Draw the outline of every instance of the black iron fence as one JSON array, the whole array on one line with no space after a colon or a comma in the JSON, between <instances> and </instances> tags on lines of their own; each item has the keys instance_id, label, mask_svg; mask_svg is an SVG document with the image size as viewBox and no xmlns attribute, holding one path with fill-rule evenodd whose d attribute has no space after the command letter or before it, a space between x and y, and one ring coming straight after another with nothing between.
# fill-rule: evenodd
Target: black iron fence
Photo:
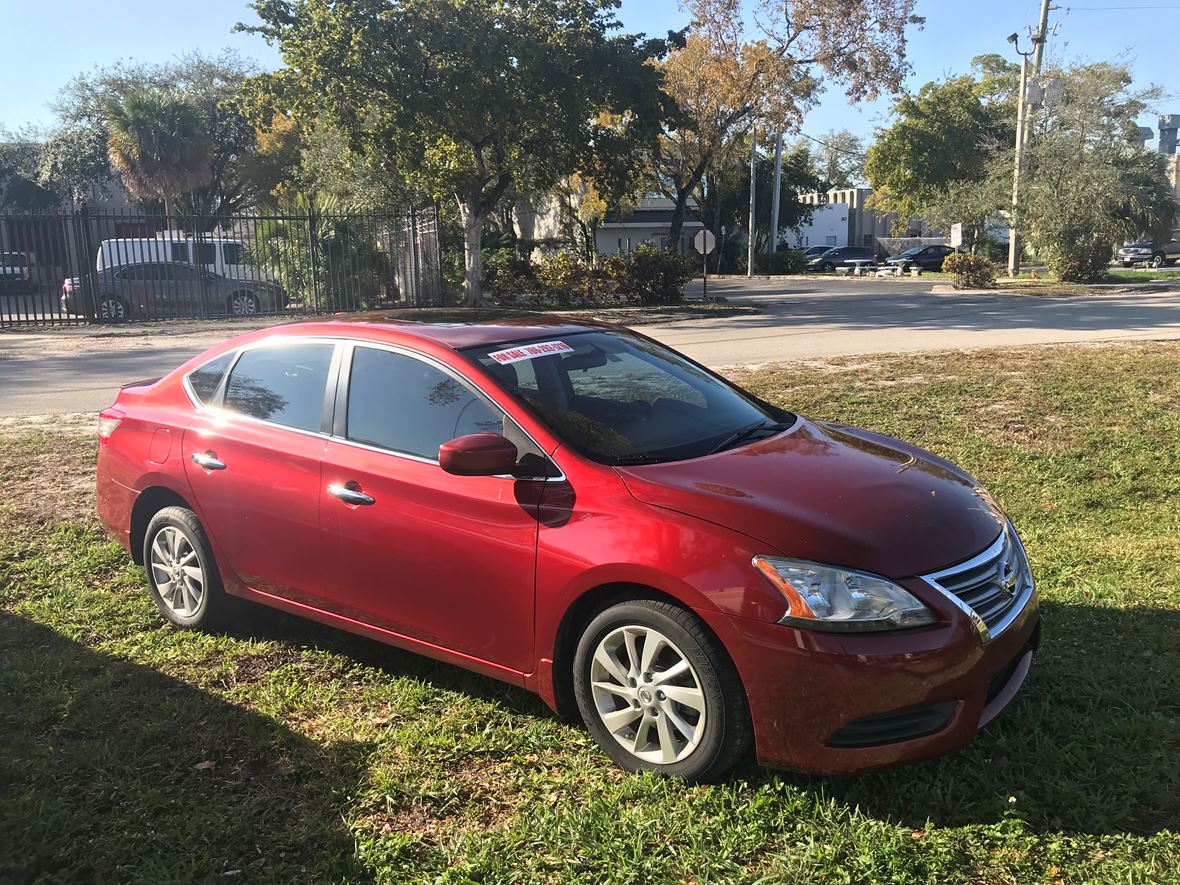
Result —
<instances>
[{"instance_id":1,"label":"black iron fence","mask_svg":"<svg viewBox=\"0 0 1180 885\"><path fill-rule=\"evenodd\" d=\"M397 213L284 215L266 214L213 218L80 210L49 213L0 212L0 327L101 322L105 323L187 318L366 311L385 308L441 306L443 297L437 213L434 207Z\"/></svg>"}]
</instances>

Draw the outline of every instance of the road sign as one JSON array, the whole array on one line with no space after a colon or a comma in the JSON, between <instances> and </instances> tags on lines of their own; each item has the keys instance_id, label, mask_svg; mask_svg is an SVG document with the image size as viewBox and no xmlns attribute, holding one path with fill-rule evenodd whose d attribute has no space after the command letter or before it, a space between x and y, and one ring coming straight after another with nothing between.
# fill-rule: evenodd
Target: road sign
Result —
<instances>
[{"instance_id":1,"label":"road sign","mask_svg":"<svg viewBox=\"0 0 1180 885\"><path fill-rule=\"evenodd\" d=\"M957 248L963 245L963 225L960 223L956 223L951 225L950 240L950 245Z\"/></svg>"},{"instance_id":2,"label":"road sign","mask_svg":"<svg viewBox=\"0 0 1180 885\"><path fill-rule=\"evenodd\" d=\"M716 239L713 233L707 230L702 230L695 236L693 241L696 251L703 255L709 254L715 249Z\"/></svg>"}]
</instances>

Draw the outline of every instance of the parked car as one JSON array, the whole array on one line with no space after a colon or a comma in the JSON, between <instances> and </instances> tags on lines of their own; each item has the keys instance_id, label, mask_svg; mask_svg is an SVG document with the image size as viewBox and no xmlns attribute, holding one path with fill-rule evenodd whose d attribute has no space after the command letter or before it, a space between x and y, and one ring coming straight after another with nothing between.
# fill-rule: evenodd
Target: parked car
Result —
<instances>
[{"instance_id":1,"label":"parked car","mask_svg":"<svg viewBox=\"0 0 1180 885\"><path fill-rule=\"evenodd\" d=\"M0 252L0 294L32 294L36 289L36 279L35 275L36 259L31 253L20 251Z\"/></svg>"},{"instance_id":2,"label":"parked car","mask_svg":"<svg viewBox=\"0 0 1180 885\"><path fill-rule=\"evenodd\" d=\"M1040 631L1033 581L1018 534L995 501L959 468L912 445L852 427L807 419L767 403L653 340L620 328L525 317L489 325L428 324L371 315L307 322L250 333L215 347L158 380L130 384L101 415L96 497L101 521L145 570L149 591L163 618L180 628L203 628L235 618L234 598L252 600L455 664L536 692L555 710L579 714L604 751L623 767L697 779L718 777L753 745L762 764L814 772L855 772L923 759L959 749L1010 703L1027 674Z\"/></svg>"},{"instance_id":3,"label":"parked car","mask_svg":"<svg viewBox=\"0 0 1180 885\"><path fill-rule=\"evenodd\" d=\"M839 267L853 267L852 261L872 261L876 258L873 250L866 247L847 246L829 249L818 256L809 260L807 264L808 270L822 272L830 272Z\"/></svg>"},{"instance_id":4,"label":"parked car","mask_svg":"<svg viewBox=\"0 0 1180 885\"><path fill-rule=\"evenodd\" d=\"M280 310L285 306L285 297L279 285L265 281L235 280L185 264L174 262L151 262L104 268L91 278L70 278L63 283L61 301L62 312L73 314L87 314L92 310L95 317L106 322L121 322L136 316L155 318L218 314L249 315Z\"/></svg>"},{"instance_id":5,"label":"parked car","mask_svg":"<svg viewBox=\"0 0 1180 885\"><path fill-rule=\"evenodd\" d=\"M1145 241L1125 245L1118 250L1116 259L1123 267L1130 267L1136 264L1146 264L1153 268L1159 268L1166 264L1171 265L1180 259L1180 241L1172 239L1166 242Z\"/></svg>"},{"instance_id":6,"label":"parked car","mask_svg":"<svg viewBox=\"0 0 1180 885\"><path fill-rule=\"evenodd\" d=\"M914 266L925 270L940 271L946 258L956 251L953 247L942 245L915 246L886 259L885 264L891 266L900 266L904 273Z\"/></svg>"},{"instance_id":7,"label":"parked car","mask_svg":"<svg viewBox=\"0 0 1180 885\"><path fill-rule=\"evenodd\" d=\"M816 245L807 247L804 251L804 260L807 261L817 257L834 248L833 246L827 245Z\"/></svg>"}]
</instances>

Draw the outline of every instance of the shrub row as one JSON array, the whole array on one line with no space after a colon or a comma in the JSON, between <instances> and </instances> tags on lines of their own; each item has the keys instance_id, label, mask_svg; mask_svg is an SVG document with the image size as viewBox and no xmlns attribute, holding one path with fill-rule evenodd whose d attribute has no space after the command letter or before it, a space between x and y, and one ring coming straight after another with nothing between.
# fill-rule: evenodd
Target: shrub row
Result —
<instances>
[{"instance_id":1,"label":"shrub row","mask_svg":"<svg viewBox=\"0 0 1180 885\"><path fill-rule=\"evenodd\" d=\"M484 262L484 283L500 304L544 303L557 305L598 304L656 304L673 303L680 300L683 287L695 275L690 257L645 244L628 254L618 254L606 258L599 267L592 266L570 251L557 252L538 263L522 258L510 249L497 250L486 255Z\"/></svg>"}]
</instances>

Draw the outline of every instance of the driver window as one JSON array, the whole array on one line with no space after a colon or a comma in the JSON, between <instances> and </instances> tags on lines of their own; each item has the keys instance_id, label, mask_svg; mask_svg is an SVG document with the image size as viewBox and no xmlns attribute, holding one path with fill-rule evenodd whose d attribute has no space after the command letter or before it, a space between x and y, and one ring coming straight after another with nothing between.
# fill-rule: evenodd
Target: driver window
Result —
<instances>
[{"instance_id":1,"label":"driver window","mask_svg":"<svg viewBox=\"0 0 1180 885\"><path fill-rule=\"evenodd\" d=\"M466 384L431 364L407 355L359 345L354 351L348 389L346 435L349 440L436 461L440 445L458 436L482 432L504 433L524 455L527 438L514 423Z\"/></svg>"}]
</instances>

